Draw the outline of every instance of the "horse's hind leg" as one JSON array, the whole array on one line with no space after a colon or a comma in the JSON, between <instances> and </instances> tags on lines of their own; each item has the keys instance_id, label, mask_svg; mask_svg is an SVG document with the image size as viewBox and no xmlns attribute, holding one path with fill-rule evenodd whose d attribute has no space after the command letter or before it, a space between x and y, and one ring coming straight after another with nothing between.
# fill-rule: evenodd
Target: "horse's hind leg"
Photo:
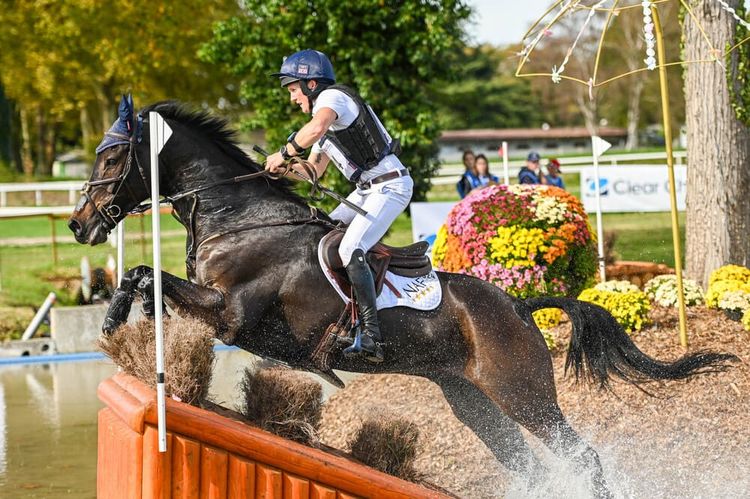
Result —
<instances>
[{"instance_id":1,"label":"horse's hind leg","mask_svg":"<svg viewBox=\"0 0 750 499\"><path fill-rule=\"evenodd\" d=\"M573 462L579 472L586 471L590 473L595 497L609 498L613 496L607 486L598 454L577 433L570 425L564 417L558 405L554 403L547 406L538 411L535 417L518 421L536 436L542 440L553 452L563 459Z\"/></svg>"},{"instance_id":2,"label":"horse's hind leg","mask_svg":"<svg viewBox=\"0 0 750 499\"><path fill-rule=\"evenodd\" d=\"M511 471L518 473L526 480L528 485L533 486L534 481L538 480L546 475L546 469L529 447L517 424L502 412L495 403L473 384L462 376L443 373L433 374L428 377L439 385L455 416L476 434L502 464Z\"/></svg>"}]
</instances>

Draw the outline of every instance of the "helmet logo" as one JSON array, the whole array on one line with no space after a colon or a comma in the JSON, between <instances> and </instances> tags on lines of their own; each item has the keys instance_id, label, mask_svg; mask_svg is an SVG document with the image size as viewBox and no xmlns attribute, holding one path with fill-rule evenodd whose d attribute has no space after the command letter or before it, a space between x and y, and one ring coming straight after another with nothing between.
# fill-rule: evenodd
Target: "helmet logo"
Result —
<instances>
[{"instance_id":1,"label":"helmet logo","mask_svg":"<svg viewBox=\"0 0 750 499\"><path fill-rule=\"evenodd\" d=\"M308 65L306 64L300 64L298 67L298 74L303 75L307 75L308 73Z\"/></svg>"}]
</instances>

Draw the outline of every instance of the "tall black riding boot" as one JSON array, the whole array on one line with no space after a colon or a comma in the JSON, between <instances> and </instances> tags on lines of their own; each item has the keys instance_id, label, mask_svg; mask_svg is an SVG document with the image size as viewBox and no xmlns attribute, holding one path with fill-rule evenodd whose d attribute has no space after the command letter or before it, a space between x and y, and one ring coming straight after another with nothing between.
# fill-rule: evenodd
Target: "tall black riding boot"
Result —
<instances>
[{"instance_id":1,"label":"tall black riding boot","mask_svg":"<svg viewBox=\"0 0 750 499\"><path fill-rule=\"evenodd\" d=\"M376 301L376 290L373 276L362 250L358 249L353 252L350 262L346 267L347 273L354 291L358 306L361 332L361 353L367 361L378 363L383 361L381 342L381 336L377 314Z\"/></svg>"}]
</instances>

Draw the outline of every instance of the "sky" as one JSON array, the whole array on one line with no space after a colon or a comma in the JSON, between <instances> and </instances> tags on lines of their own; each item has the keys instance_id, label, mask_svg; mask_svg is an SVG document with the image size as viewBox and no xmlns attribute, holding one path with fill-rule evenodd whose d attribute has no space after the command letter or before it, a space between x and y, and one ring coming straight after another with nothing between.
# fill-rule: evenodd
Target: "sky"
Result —
<instances>
[{"instance_id":1,"label":"sky","mask_svg":"<svg viewBox=\"0 0 750 499\"><path fill-rule=\"evenodd\" d=\"M504 45L520 42L531 23L540 17L555 0L467 0L468 4L474 8L476 14L467 29L470 33L474 31L474 41L481 43L489 43L495 45ZM745 0L745 6L750 8L750 0Z\"/></svg>"},{"instance_id":2,"label":"sky","mask_svg":"<svg viewBox=\"0 0 750 499\"><path fill-rule=\"evenodd\" d=\"M468 4L475 9L475 15L466 30L474 36L475 41L481 43L489 43L495 45L504 45L520 42L531 23L542 15L554 0L467 0Z\"/></svg>"}]
</instances>

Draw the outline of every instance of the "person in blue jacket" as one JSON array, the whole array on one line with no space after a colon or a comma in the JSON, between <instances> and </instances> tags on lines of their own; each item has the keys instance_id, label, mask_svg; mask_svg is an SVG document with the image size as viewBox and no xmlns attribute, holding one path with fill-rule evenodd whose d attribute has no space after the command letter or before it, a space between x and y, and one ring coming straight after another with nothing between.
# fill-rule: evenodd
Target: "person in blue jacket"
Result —
<instances>
[{"instance_id":1,"label":"person in blue jacket","mask_svg":"<svg viewBox=\"0 0 750 499\"><path fill-rule=\"evenodd\" d=\"M457 191L462 199L473 189L479 186L479 181L476 175L475 160L475 154L470 150L464 150L462 160L465 167L465 171L457 184Z\"/></svg>"},{"instance_id":2,"label":"person in blue jacket","mask_svg":"<svg viewBox=\"0 0 750 499\"><path fill-rule=\"evenodd\" d=\"M537 152L533 151L527 155L527 165L520 169L518 179L520 184L545 184L546 180L541 170L540 163L541 157Z\"/></svg>"},{"instance_id":3,"label":"person in blue jacket","mask_svg":"<svg viewBox=\"0 0 750 499\"><path fill-rule=\"evenodd\" d=\"M499 178L490 172L488 158L483 154L478 154L475 159L475 164L476 176L479 183L478 187L482 187L499 184Z\"/></svg>"},{"instance_id":4,"label":"person in blue jacket","mask_svg":"<svg viewBox=\"0 0 750 499\"><path fill-rule=\"evenodd\" d=\"M551 158L547 165L547 169L548 173L546 176L546 183L550 185L565 189L565 186L562 178L560 175L560 162L555 158Z\"/></svg>"}]
</instances>

